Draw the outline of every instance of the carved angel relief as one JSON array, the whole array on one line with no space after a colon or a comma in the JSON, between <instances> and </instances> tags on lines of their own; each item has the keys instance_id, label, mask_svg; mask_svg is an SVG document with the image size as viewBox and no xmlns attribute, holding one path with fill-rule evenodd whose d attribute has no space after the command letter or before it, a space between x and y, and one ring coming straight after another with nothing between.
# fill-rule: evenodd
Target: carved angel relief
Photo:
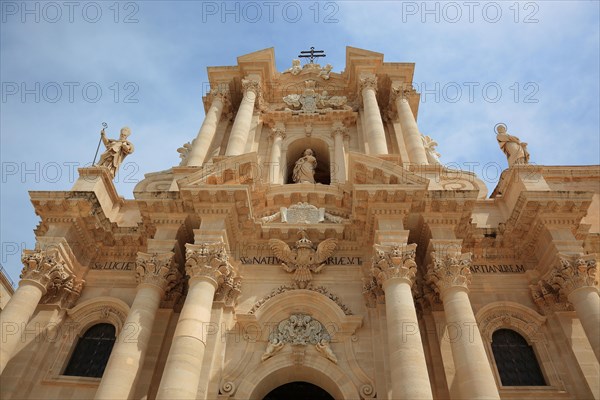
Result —
<instances>
[{"instance_id":1,"label":"carved angel relief","mask_svg":"<svg viewBox=\"0 0 600 400\"><path fill-rule=\"evenodd\" d=\"M327 239L320 243L315 251L312 243L308 238L305 230L299 230L300 239L296 243L293 250L284 242L278 239L270 239L269 244L274 253L282 262L283 269L294 274L292 278L296 286L300 289L305 289L309 284L312 279L312 273L319 273L326 265L325 261L332 255L336 248L337 244L337 240L333 238Z\"/></svg>"}]
</instances>

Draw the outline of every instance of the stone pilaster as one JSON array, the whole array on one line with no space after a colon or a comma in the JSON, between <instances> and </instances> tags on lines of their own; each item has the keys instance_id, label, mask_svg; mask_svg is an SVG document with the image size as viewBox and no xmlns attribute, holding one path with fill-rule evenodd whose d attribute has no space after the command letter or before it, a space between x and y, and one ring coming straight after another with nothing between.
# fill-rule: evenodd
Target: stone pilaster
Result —
<instances>
[{"instance_id":1,"label":"stone pilaster","mask_svg":"<svg viewBox=\"0 0 600 400\"><path fill-rule=\"evenodd\" d=\"M237 296L240 292L241 280L235 268L230 262L223 242L208 242L197 244L186 244L186 273L190 276L189 289L173 338L171 346L157 395L157 399L196 399L202 368L202 363L207 341L207 330L211 315L212 304L216 293L224 301L230 305L234 304Z\"/></svg>"},{"instance_id":2,"label":"stone pilaster","mask_svg":"<svg viewBox=\"0 0 600 400\"><path fill-rule=\"evenodd\" d=\"M271 148L270 159L271 183L275 184L279 184L283 183L281 180L281 173L282 165L281 161L282 157L282 143L285 138L285 126L281 123L277 123L272 129L270 137L272 144Z\"/></svg>"},{"instance_id":3,"label":"stone pilaster","mask_svg":"<svg viewBox=\"0 0 600 400\"><path fill-rule=\"evenodd\" d=\"M380 285L385 293L386 313L391 374L394 378L392 382L392 392L393 398L411 399L432 399L432 392L413 298L411 288L414 283L417 267L415 262L416 244L407 245L399 244L388 246L374 245L375 252L371 270L372 282ZM373 293L373 288L369 288L369 292Z\"/></svg>"},{"instance_id":4,"label":"stone pilaster","mask_svg":"<svg viewBox=\"0 0 600 400\"><path fill-rule=\"evenodd\" d=\"M257 79L252 77L248 77L242 80L243 93L243 98L240 104L230 135L225 155L232 156L243 154L244 152L250 128L255 105L257 99L260 95L261 91L261 82Z\"/></svg>"},{"instance_id":5,"label":"stone pilaster","mask_svg":"<svg viewBox=\"0 0 600 400\"><path fill-rule=\"evenodd\" d=\"M227 87L220 87L211 90L212 102L196 138L193 142L190 152L185 161L185 165L190 166L201 166L204 162L208 151L216 133L217 127L224 109L229 103L229 93Z\"/></svg>"},{"instance_id":6,"label":"stone pilaster","mask_svg":"<svg viewBox=\"0 0 600 400\"><path fill-rule=\"evenodd\" d=\"M459 333L456 338L451 341L451 347L456 373L456 380L461 397L466 398L491 399L500 399L499 394L492 371L475 318L468 295L468 288L471 278L470 266L471 262L471 254L438 254L433 251L431 255L433 263L429 266L426 278L440 296L443 302L447 325L457 329Z\"/></svg>"},{"instance_id":7,"label":"stone pilaster","mask_svg":"<svg viewBox=\"0 0 600 400\"><path fill-rule=\"evenodd\" d=\"M579 255L571 256L559 254L560 263L555 268L552 274L551 282L573 305L581 322L595 354L600 361L600 297L598 292L597 267L596 255Z\"/></svg>"},{"instance_id":8,"label":"stone pilaster","mask_svg":"<svg viewBox=\"0 0 600 400\"><path fill-rule=\"evenodd\" d=\"M346 137L348 137L348 130L342 123L338 121L333 124L333 129L331 135L334 140L334 166L335 176L331 176L333 177L337 183L345 183L346 179L346 170L345 151L344 142Z\"/></svg>"},{"instance_id":9,"label":"stone pilaster","mask_svg":"<svg viewBox=\"0 0 600 400\"><path fill-rule=\"evenodd\" d=\"M380 109L376 98L377 86L377 78L375 74L361 74L359 81L359 93L361 94L364 108L366 134L369 139L370 151L373 154L388 154L387 142Z\"/></svg>"},{"instance_id":10,"label":"stone pilaster","mask_svg":"<svg viewBox=\"0 0 600 400\"><path fill-rule=\"evenodd\" d=\"M0 327L3 342L0 347L0 374L4 370L5 366L12 357L23 332L40 301L44 297L44 302L58 302L61 307L68 308L78 299L84 281L76 278L74 274L69 268L57 249L49 250L24 250L21 259L24 266L18 288L0 315Z\"/></svg>"},{"instance_id":11,"label":"stone pilaster","mask_svg":"<svg viewBox=\"0 0 600 400\"><path fill-rule=\"evenodd\" d=\"M174 263L174 253L145 253L139 252L136 262L136 279L138 283L138 290L124 325L127 329L123 329L113 348L101 382L96 393L95 399L126 399L132 396L144 359L152 331L155 316L161 300L167 290L179 280L180 275Z\"/></svg>"}]
</instances>

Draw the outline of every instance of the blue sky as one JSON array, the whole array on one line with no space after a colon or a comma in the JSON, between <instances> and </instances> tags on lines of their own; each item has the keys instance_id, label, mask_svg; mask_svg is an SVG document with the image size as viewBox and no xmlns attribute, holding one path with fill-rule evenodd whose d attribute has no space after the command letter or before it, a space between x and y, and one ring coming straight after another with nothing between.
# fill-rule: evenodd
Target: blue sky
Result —
<instances>
[{"instance_id":1,"label":"blue sky","mask_svg":"<svg viewBox=\"0 0 600 400\"><path fill-rule=\"evenodd\" d=\"M299 52L312 46L325 50L335 73L344 70L346 45L384 53L386 62L416 62L414 85L422 94L418 120L420 130L438 141L443 164L475 170L492 191L507 160L499 149L492 129L497 122L506 122L509 132L529 144L532 162L544 165L587 165L600 163L599 94L600 56L599 5L598 1L449 2L395 1L289 2L285 1L247 2L142 1L0 2L0 79L2 86L0 118L2 182L1 191L1 263L15 282L19 278L21 249L35 247L33 230L39 221L29 201L28 190L69 190L77 176L75 168L89 164L94 157L102 122L108 122L108 137L116 137L121 126L131 127L135 153L126 159L116 182L120 195L131 199L133 187L148 172L166 169L179 163L177 148L195 137L204 117L201 96L207 91L207 66L235 65L237 56L274 46L278 71L286 70Z\"/></svg>"}]
</instances>

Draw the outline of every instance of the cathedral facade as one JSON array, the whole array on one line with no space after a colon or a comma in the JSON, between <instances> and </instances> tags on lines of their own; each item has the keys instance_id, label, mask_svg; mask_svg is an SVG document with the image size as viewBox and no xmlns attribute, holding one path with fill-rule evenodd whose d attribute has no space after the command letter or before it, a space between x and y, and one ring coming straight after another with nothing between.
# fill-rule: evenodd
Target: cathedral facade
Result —
<instances>
[{"instance_id":1,"label":"cathedral facade","mask_svg":"<svg viewBox=\"0 0 600 400\"><path fill-rule=\"evenodd\" d=\"M600 168L531 165L527 146L499 124L496 137L508 164L492 194L474 173L448 169L439 163L434 140L420 133L417 121L420 96L412 87L414 63L385 62L381 53L347 47L345 71L335 74L331 66L295 60L289 69L277 72L273 48L238 57L236 66L208 67L211 89L204 98L206 115L197 137L179 148L181 165L149 174L135 187L133 199L123 199L116 190L112 179L124 158L135 151L125 127L117 140L101 134L106 149L97 166L80 169L77 181L70 191L37 191L29 193L40 223L36 228L36 248L22 252L23 269L19 286L1 312L0 391L2 399L501 399L600 399L600 302L596 265L600 250Z\"/></svg>"}]
</instances>

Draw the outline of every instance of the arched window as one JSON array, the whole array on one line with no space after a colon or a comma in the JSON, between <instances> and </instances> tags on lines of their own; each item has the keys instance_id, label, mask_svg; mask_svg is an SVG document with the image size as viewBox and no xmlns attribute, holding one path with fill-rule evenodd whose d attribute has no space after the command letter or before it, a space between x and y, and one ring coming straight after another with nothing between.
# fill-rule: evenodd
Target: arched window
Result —
<instances>
[{"instance_id":1,"label":"arched window","mask_svg":"<svg viewBox=\"0 0 600 400\"><path fill-rule=\"evenodd\" d=\"M79 340L64 372L63 375L73 376L94 377L102 377L112 349L116 339L115 334L115 328L112 324L104 323L100 323L89 328Z\"/></svg>"},{"instance_id":2,"label":"arched window","mask_svg":"<svg viewBox=\"0 0 600 400\"><path fill-rule=\"evenodd\" d=\"M510 329L499 329L492 334L492 350L501 381L503 386L545 386L546 383L535 354L532 348L520 334Z\"/></svg>"}]
</instances>

